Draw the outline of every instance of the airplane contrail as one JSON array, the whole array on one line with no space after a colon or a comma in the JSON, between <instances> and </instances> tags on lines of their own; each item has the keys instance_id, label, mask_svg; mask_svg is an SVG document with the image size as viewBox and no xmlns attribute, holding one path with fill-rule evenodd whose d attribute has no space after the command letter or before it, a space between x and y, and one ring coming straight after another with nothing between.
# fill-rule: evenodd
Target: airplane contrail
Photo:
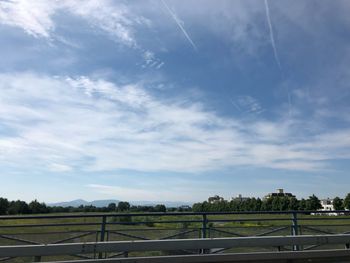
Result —
<instances>
[{"instance_id":1,"label":"airplane contrail","mask_svg":"<svg viewBox=\"0 0 350 263\"><path fill-rule=\"evenodd\" d=\"M277 51L276 45L275 42L273 30L271 21L270 17L270 13L269 9L268 0L264 0L265 6L266 16L269 28L271 44L273 49L275 59L278 66L281 70L281 65Z\"/></svg>"},{"instance_id":2,"label":"airplane contrail","mask_svg":"<svg viewBox=\"0 0 350 263\"><path fill-rule=\"evenodd\" d=\"M164 0L161 0L161 1L167 10L178 26L194 49L196 51L198 50L197 47L185 29L179 20L176 15L170 8L166 3Z\"/></svg>"},{"instance_id":3,"label":"airplane contrail","mask_svg":"<svg viewBox=\"0 0 350 263\"><path fill-rule=\"evenodd\" d=\"M274 35L271 21L268 0L264 0L265 6L266 16L269 28L270 37L271 43L273 49L275 60L280 70L282 70L282 69L278 54L274 37ZM292 111L292 106L291 95L288 87L287 86L288 105L288 113L289 117L291 117Z\"/></svg>"}]
</instances>

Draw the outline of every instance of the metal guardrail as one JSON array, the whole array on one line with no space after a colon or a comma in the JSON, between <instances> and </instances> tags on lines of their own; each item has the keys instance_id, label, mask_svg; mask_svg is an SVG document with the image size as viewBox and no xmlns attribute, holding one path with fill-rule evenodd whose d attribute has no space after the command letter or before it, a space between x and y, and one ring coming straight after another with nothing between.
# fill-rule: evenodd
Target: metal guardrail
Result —
<instances>
[{"instance_id":1,"label":"metal guardrail","mask_svg":"<svg viewBox=\"0 0 350 263\"><path fill-rule=\"evenodd\" d=\"M190 250L218 249L236 247L277 247L284 246L309 245L342 244L346 251L346 255L350 257L350 252L349 248L350 240L350 234L346 235L300 236L283 236L261 237L247 237L229 238L207 239L154 240L138 241L97 242L80 243L60 244L36 245L6 246L0 247L0 256L7 257L21 256L19 257L34 256L38 257L43 256L81 254L112 252L153 251ZM274 257L278 259L278 255L285 255L282 253L277 252L265 254L270 256L276 254ZM292 258L296 256L300 256L300 252L295 252L287 254ZM343 253L342 250L327 250L321 255L326 256L331 251L337 251ZM303 253L304 256L310 255L310 253ZM216 259L224 258L218 255ZM213 259L216 257L210 257ZM260 258L262 261L264 258Z\"/></svg>"},{"instance_id":2,"label":"metal guardrail","mask_svg":"<svg viewBox=\"0 0 350 263\"><path fill-rule=\"evenodd\" d=\"M214 254L204 255L192 255L170 256L125 258L111 259L85 260L79 260L79 263L165 263L163 262L170 263L246 263L250 262L269 263L273 262L278 263L292 263L296 262L301 263L311 263L309 262L317 263L332 263L330 262L338 263L343 262L341 263L349 262L350 258L350 250L318 250L316 251L281 252L275 253L269 252L247 253L238 253L222 254L218 255ZM55 263L77 263L77 261L58 261Z\"/></svg>"},{"instance_id":3,"label":"metal guardrail","mask_svg":"<svg viewBox=\"0 0 350 263\"><path fill-rule=\"evenodd\" d=\"M276 235L289 235L294 236L316 234L328 235L337 234L350 234L350 211L265 211L263 212L205 212L201 213L193 212L157 213L107 213L50 215L0 216L0 245L10 245L27 244L31 245L52 244L60 244L68 242L84 242L88 241L99 242L115 240L136 240L188 238L231 237L263 236ZM128 253L126 249L123 253L109 255L107 252L95 252L91 255L74 254L74 256L83 259L116 257L118 256L127 257ZM291 250L313 250L322 244L315 243L306 245L294 244ZM227 248L222 248L210 252L215 253L229 252ZM0 261L12 260L12 257L0 258ZM342 217L327 216L338 212ZM207 253L206 248L198 250L201 253ZM186 254L198 253L186 249ZM310 214L319 214L311 217ZM36 257L36 261L41 260Z\"/></svg>"}]
</instances>

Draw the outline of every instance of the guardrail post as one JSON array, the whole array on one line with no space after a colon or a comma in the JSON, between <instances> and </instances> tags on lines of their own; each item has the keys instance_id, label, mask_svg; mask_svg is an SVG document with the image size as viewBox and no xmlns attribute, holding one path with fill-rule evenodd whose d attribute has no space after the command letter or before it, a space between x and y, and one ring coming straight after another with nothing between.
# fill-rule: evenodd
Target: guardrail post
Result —
<instances>
[{"instance_id":1,"label":"guardrail post","mask_svg":"<svg viewBox=\"0 0 350 263\"><path fill-rule=\"evenodd\" d=\"M105 216L106 215L102 216L101 228L100 233L100 242L101 242L105 241L106 225L106 221L107 217ZM98 256L99 259L102 259L102 253L100 252Z\"/></svg>"},{"instance_id":2,"label":"guardrail post","mask_svg":"<svg viewBox=\"0 0 350 263\"><path fill-rule=\"evenodd\" d=\"M292 214L292 234L293 236L297 236L298 234L298 227L299 229L298 223L297 214L298 213L294 212ZM299 246L295 245L294 244L293 249L294 251L298 251L299 250Z\"/></svg>"},{"instance_id":3,"label":"guardrail post","mask_svg":"<svg viewBox=\"0 0 350 263\"><path fill-rule=\"evenodd\" d=\"M202 227L202 238L206 238L207 236L207 215L205 214L203 214Z\"/></svg>"},{"instance_id":4,"label":"guardrail post","mask_svg":"<svg viewBox=\"0 0 350 263\"><path fill-rule=\"evenodd\" d=\"M207 222L208 224L207 215L205 214L203 214L202 221L202 234L201 238L207 238ZM207 250L205 249L201 249L200 252L202 254L206 254L207 252Z\"/></svg>"}]
</instances>

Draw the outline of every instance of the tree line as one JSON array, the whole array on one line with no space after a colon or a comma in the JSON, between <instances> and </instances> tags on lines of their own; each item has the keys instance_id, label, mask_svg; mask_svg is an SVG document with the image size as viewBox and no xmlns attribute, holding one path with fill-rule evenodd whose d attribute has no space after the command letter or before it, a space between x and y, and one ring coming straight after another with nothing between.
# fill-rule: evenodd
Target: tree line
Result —
<instances>
[{"instance_id":1,"label":"tree line","mask_svg":"<svg viewBox=\"0 0 350 263\"><path fill-rule=\"evenodd\" d=\"M108 212L172 212L176 211L180 212L184 211L203 212L255 211L282 211L295 210L304 211L321 209L322 207L320 199L317 196L313 195L306 199L302 198L300 200L294 197L282 196L274 196L262 199L253 197L251 198L236 198L230 201L218 196L213 197L209 197L207 201L196 203L191 207L168 208L164 205L160 204L153 206L134 206L127 202L111 203L107 206L103 207L98 207L90 205L75 207L49 206L36 200L27 203L21 200L11 201L5 198L0 198L0 215L35 214L58 213L91 212L99 212L103 213ZM350 210L350 193L343 199L336 197L333 200L333 205L335 210Z\"/></svg>"},{"instance_id":2,"label":"tree line","mask_svg":"<svg viewBox=\"0 0 350 263\"><path fill-rule=\"evenodd\" d=\"M153 206L133 206L127 202L111 203L107 206L103 207L98 207L91 205L83 205L76 207L49 206L36 200L32 201L29 203L20 200L14 201L10 201L5 198L0 198L0 215L6 215L29 214L35 214L58 213L63 213L86 212L149 212L166 212L167 210L166 205L160 204Z\"/></svg>"},{"instance_id":3,"label":"tree line","mask_svg":"<svg viewBox=\"0 0 350 263\"><path fill-rule=\"evenodd\" d=\"M203 212L238 211L289 211L293 210L304 211L318 210L322 208L320 199L317 196L313 195L306 199L302 198L300 200L295 197L283 196L273 196L266 198L262 199L258 198L236 198L229 201L221 197L217 196L208 198L208 201L193 204L192 209L195 212ZM333 200L334 210L342 210L346 209L350 210L350 193L343 199L336 197Z\"/></svg>"}]
</instances>

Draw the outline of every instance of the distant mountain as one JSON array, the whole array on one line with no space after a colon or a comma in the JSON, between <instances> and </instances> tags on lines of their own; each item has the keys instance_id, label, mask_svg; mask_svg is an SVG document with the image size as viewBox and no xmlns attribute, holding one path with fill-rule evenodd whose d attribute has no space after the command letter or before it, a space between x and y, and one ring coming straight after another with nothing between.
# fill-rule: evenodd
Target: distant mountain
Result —
<instances>
[{"instance_id":1,"label":"distant mountain","mask_svg":"<svg viewBox=\"0 0 350 263\"><path fill-rule=\"evenodd\" d=\"M63 202L51 203L47 204L50 206L57 206L68 207L70 206L75 207L79 207L80 205L87 206L92 205L98 207L105 207L109 205L111 203L115 203L117 204L121 201L117 200L100 200L88 201L81 199L77 199L75 200ZM192 203L187 202L165 201L133 201L129 202L131 205L142 206L154 206L158 204L163 204L167 207L174 207L187 206L192 206Z\"/></svg>"},{"instance_id":2,"label":"distant mountain","mask_svg":"<svg viewBox=\"0 0 350 263\"><path fill-rule=\"evenodd\" d=\"M66 201L67 202L50 203L47 205L52 206L58 206L67 207L71 206L73 207L77 207L82 206L80 205L87 206L92 205L98 207L105 207L109 205L111 203L115 203L117 204L121 201L117 200L99 200L89 201L91 202L81 199L76 199L78 200Z\"/></svg>"},{"instance_id":3,"label":"distant mountain","mask_svg":"<svg viewBox=\"0 0 350 263\"><path fill-rule=\"evenodd\" d=\"M158 204L162 204L166 206L167 207L173 207L188 206L192 206L192 203L187 202L173 201L131 201L130 203L133 205L149 206L153 206Z\"/></svg>"},{"instance_id":4,"label":"distant mountain","mask_svg":"<svg viewBox=\"0 0 350 263\"><path fill-rule=\"evenodd\" d=\"M109 205L111 203L115 203L117 204L121 201L119 200L115 200L109 199L111 200L95 200L88 203L90 204L97 207L105 207Z\"/></svg>"}]
</instances>

